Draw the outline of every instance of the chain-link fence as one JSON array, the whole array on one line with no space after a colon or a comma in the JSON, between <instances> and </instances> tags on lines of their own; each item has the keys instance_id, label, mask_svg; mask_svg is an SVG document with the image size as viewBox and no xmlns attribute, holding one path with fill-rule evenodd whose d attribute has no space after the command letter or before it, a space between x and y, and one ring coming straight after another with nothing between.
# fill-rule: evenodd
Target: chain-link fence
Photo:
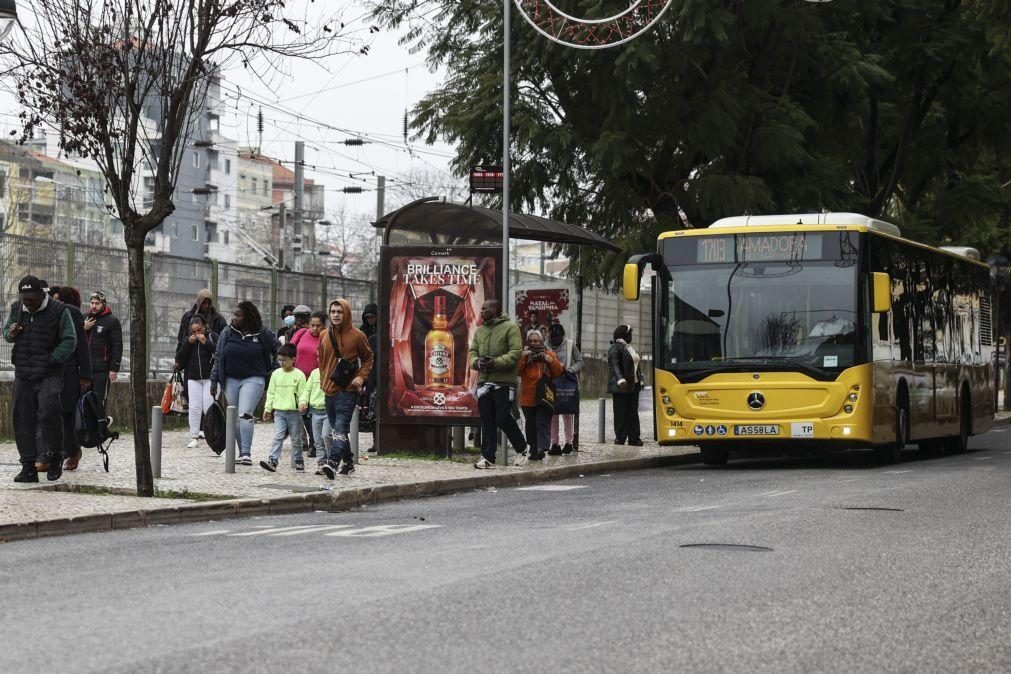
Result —
<instances>
[{"instance_id":1,"label":"chain-link fence","mask_svg":"<svg viewBox=\"0 0 1011 674\"><path fill-rule=\"evenodd\" d=\"M151 377L163 377L173 366L177 337L183 314L193 307L199 289L214 290L216 307L228 319L238 301L249 300L258 307L267 326L276 329L280 323L279 312L284 304L306 304L314 310L325 309L329 299L344 296L359 313L367 303L376 301L376 282L336 278L257 267L152 254L146 257L148 372ZM0 294L8 306L17 299L17 282L26 275L32 274L54 285L77 287L81 293L86 313L89 295L96 290L103 290L113 312L121 321L124 337L123 373L129 371L130 357L129 339L131 326L129 302L128 259L125 251L11 235L0 234ZM0 340L0 377L12 377L11 345Z\"/></svg>"}]
</instances>

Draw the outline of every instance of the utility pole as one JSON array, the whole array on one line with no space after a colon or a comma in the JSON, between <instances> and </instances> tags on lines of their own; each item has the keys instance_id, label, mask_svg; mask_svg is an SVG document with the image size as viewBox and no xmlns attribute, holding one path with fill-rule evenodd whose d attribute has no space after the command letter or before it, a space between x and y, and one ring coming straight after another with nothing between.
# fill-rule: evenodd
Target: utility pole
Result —
<instances>
[{"instance_id":1,"label":"utility pole","mask_svg":"<svg viewBox=\"0 0 1011 674\"><path fill-rule=\"evenodd\" d=\"M294 225L293 248L298 248L300 253L304 245L303 239L304 195L304 157L305 145L303 141L296 141L295 146L294 191ZM301 271L301 265L302 255L295 252L292 257L294 271Z\"/></svg>"},{"instance_id":2,"label":"utility pole","mask_svg":"<svg viewBox=\"0 0 1011 674\"><path fill-rule=\"evenodd\" d=\"M278 257L278 261L277 265L279 269L283 269L284 265L286 240L286 206L284 201L281 201L279 205L279 234Z\"/></svg>"},{"instance_id":3,"label":"utility pole","mask_svg":"<svg viewBox=\"0 0 1011 674\"><path fill-rule=\"evenodd\" d=\"M377 183L376 219L378 221L385 213L385 188L386 180L385 176L377 176ZM376 263L378 264L379 258L380 234L380 229L373 227L374 241L374 254Z\"/></svg>"}]
</instances>

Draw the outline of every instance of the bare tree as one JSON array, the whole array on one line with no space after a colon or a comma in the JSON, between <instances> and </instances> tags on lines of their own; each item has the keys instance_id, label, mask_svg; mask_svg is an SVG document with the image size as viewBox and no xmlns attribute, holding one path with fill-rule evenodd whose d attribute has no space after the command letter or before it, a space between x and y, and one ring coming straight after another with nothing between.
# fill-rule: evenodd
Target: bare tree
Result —
<instances>
[{"instance_id":1,"label":"bare tree","mask_svg":"<svg viewBox=\"0 0 1011 674\"><path fill-rule=\"evenodd\" d=\"M95 160L104 177L115 215L122 221L129 260L133 402L135 452L138 494L152 497L154 490L149 455L145 364L147 360L144 272L144 238L174 212L173 195L184 153L206 105L208 88L220 73L238 64L266 78L281 72L290 58L320 59L334 53L367 50L356 42L338 15L309 0L32 0L36 22L0 46L0 62L14 82L22 113L24 142L36 128L47 125L59 130L62 150ZM137 185L144 176L153 178L153 199L142 200Z\"/></svg>"}]
</instances>

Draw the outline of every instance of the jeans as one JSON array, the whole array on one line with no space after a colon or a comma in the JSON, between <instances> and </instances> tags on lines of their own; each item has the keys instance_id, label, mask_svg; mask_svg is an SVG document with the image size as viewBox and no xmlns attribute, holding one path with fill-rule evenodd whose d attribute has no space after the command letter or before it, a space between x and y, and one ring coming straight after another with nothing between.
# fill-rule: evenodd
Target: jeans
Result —
<instances>
[{"instance_id":1,"label":"jeans","mask_svg":"<svg viewBox=\"0 0 1011 674\"><path fill-rule=\"evenodd\" d=\"M479 396L478 403L482 431L481 444L482 457L493 464L496 459L497 427L503 430L516 452L520 453L527 448L527 443L515 420L511 414L515 389L507 387L502 387Z\"/></svg>"},{"instance_id":2,"label":"jeans","mask_svg":"<svg viewBox=\"0 0 1011 674\"><path fill-rule=\"evenodd\" d=\"M551 412L540 406L522 406L525 420L526 439L529 447L544 452L549 448L549 432L552 416Z\"/></svg>"},{"instance_id":3,"label":"jeans","mask_svg":"<svg viewBox=\"0 0 1011 674\"><path fill-rule=\"evenodd\" d=\"M301 414L297 411L274 410L274 434L273 443L269 455L275 462L279 461L285 437L291 437L292 454L297 464L302 462L302 421Z\"/></svg>"},{"instance_id":4,"label":"jeans","mask_svg":"<svg viewBox=\"0 0 1011 674\"><path fill-rule=\"evenodd\" d=\"M617 442L621 443L627 440L631 442L641 441L638 407L638 391L626 393L613 393L613 410L615 437Z\"/></svg>"},{"instance_id":5,"label":"jeans","mask_svg":"<svg viewBox=\"0 0 1011 674\"><path fill-rule=\"evenodd\" d=\"M243 457L251 456L255 412L264 391L265 383L263 377L252 377L243 379L225 378L224 389L228 404L237 406L239 455Z\"/></svg>"},{"instance_id":6,"label":"jeans","mask_svg":"<svg viewBox=\"0 0 1011 674\"><path fill-rule=\"evenodd\" d=\"M188 417L190 437L197 440L201 431L202 414L208 410L213 400L210 392L211 380L195 380L189 379L187 383Z\"/></svg>"},{"instance_id":7,"label":"jeans","mask_svg":"<svg viewBox=\"0 0 1011 674\"><path fill-rule=\"evenodd\" d=\"M92 383L92 390L103 404L106 402L107 398L109 383L109 371L94 370L93 374Z\"/></svg>"},{"instance_id":8,"label":"jeans","mask_svg":"<svg viewBox=\"0 0 1011 674\"><path fill-rule=\"evenodd\" d=\"M311 418L313 435L321 445L317 448L319 464L321 464L325 462L332 448L333 442L331 434L331 428L326 410L322 409L310 408L309 415Z\"/></svg>"},{"instance_id":9,"label":"jeans","mask_svg":"<svg viewBox=\"0 0 1011 674\"><path fill-rule=\"evenodd\" d=\"M350 424L357 402L357 392L351 391L345 391L332 396L326 395L326 406L327 416L333 432L333 444L328 453L329 459L336 462L342 459L346 462L354 461L349 440Z\"/></svg>"},{"instance_id":10,"label":"jeans","mask_svg":"<svg viewBox=\"0 0 1011 674\"><path fill-rule=\"evenodd\" d=\"M37 431L41 425L49 453L55 456L55 460L60 461L64 442L64 425L61 407L61 395L64 383L63 371L59 373L41 380L33 380L15 379L12 411L14 435L21 463L34 469L38 451L36 436Z\"/></svg>"},{"instance_id":11,"label":"jeans","mask_svg":"<svg viewBox=\"0 0 1011 674\"><path fill-rule=\"evenodd\" d=\"M551 417L551 444L560 444L560 426L564 425L564 432L565 442L569 444L573 443L575 427L575 414L556 414Z\"/></svg>"}]
</instances>

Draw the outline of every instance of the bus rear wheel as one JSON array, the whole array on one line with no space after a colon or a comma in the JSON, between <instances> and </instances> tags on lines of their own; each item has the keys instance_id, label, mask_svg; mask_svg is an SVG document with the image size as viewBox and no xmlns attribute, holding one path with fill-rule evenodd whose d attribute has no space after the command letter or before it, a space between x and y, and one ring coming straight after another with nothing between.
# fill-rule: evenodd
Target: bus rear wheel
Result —
<instances>
[{"instance_id":1,"label":"bus rear wheel","mask_svg":"<svg viewBox=\"0 0 1011 674\"><path fill-rule=\"evenodd\" d=\"M729 457L729 449L723 447L703 446L700 448L702 457L703 464L711 466L722 466L727 464Z\"/></svg>"},{"instance_id":2,"label":"bus rear wheel","mask_svg":"<svg viewBox=\"0 0 1011 674\"><path fill-rule=\"evenodd\" d=\"M943 441L943 447L946 452L955 454L967 452L969 439L971 434L972 420L972 408L970 395L967 389L963 389L961 398L959 424L959 435L946 438Z\"/></svg>"}]
</instances>

